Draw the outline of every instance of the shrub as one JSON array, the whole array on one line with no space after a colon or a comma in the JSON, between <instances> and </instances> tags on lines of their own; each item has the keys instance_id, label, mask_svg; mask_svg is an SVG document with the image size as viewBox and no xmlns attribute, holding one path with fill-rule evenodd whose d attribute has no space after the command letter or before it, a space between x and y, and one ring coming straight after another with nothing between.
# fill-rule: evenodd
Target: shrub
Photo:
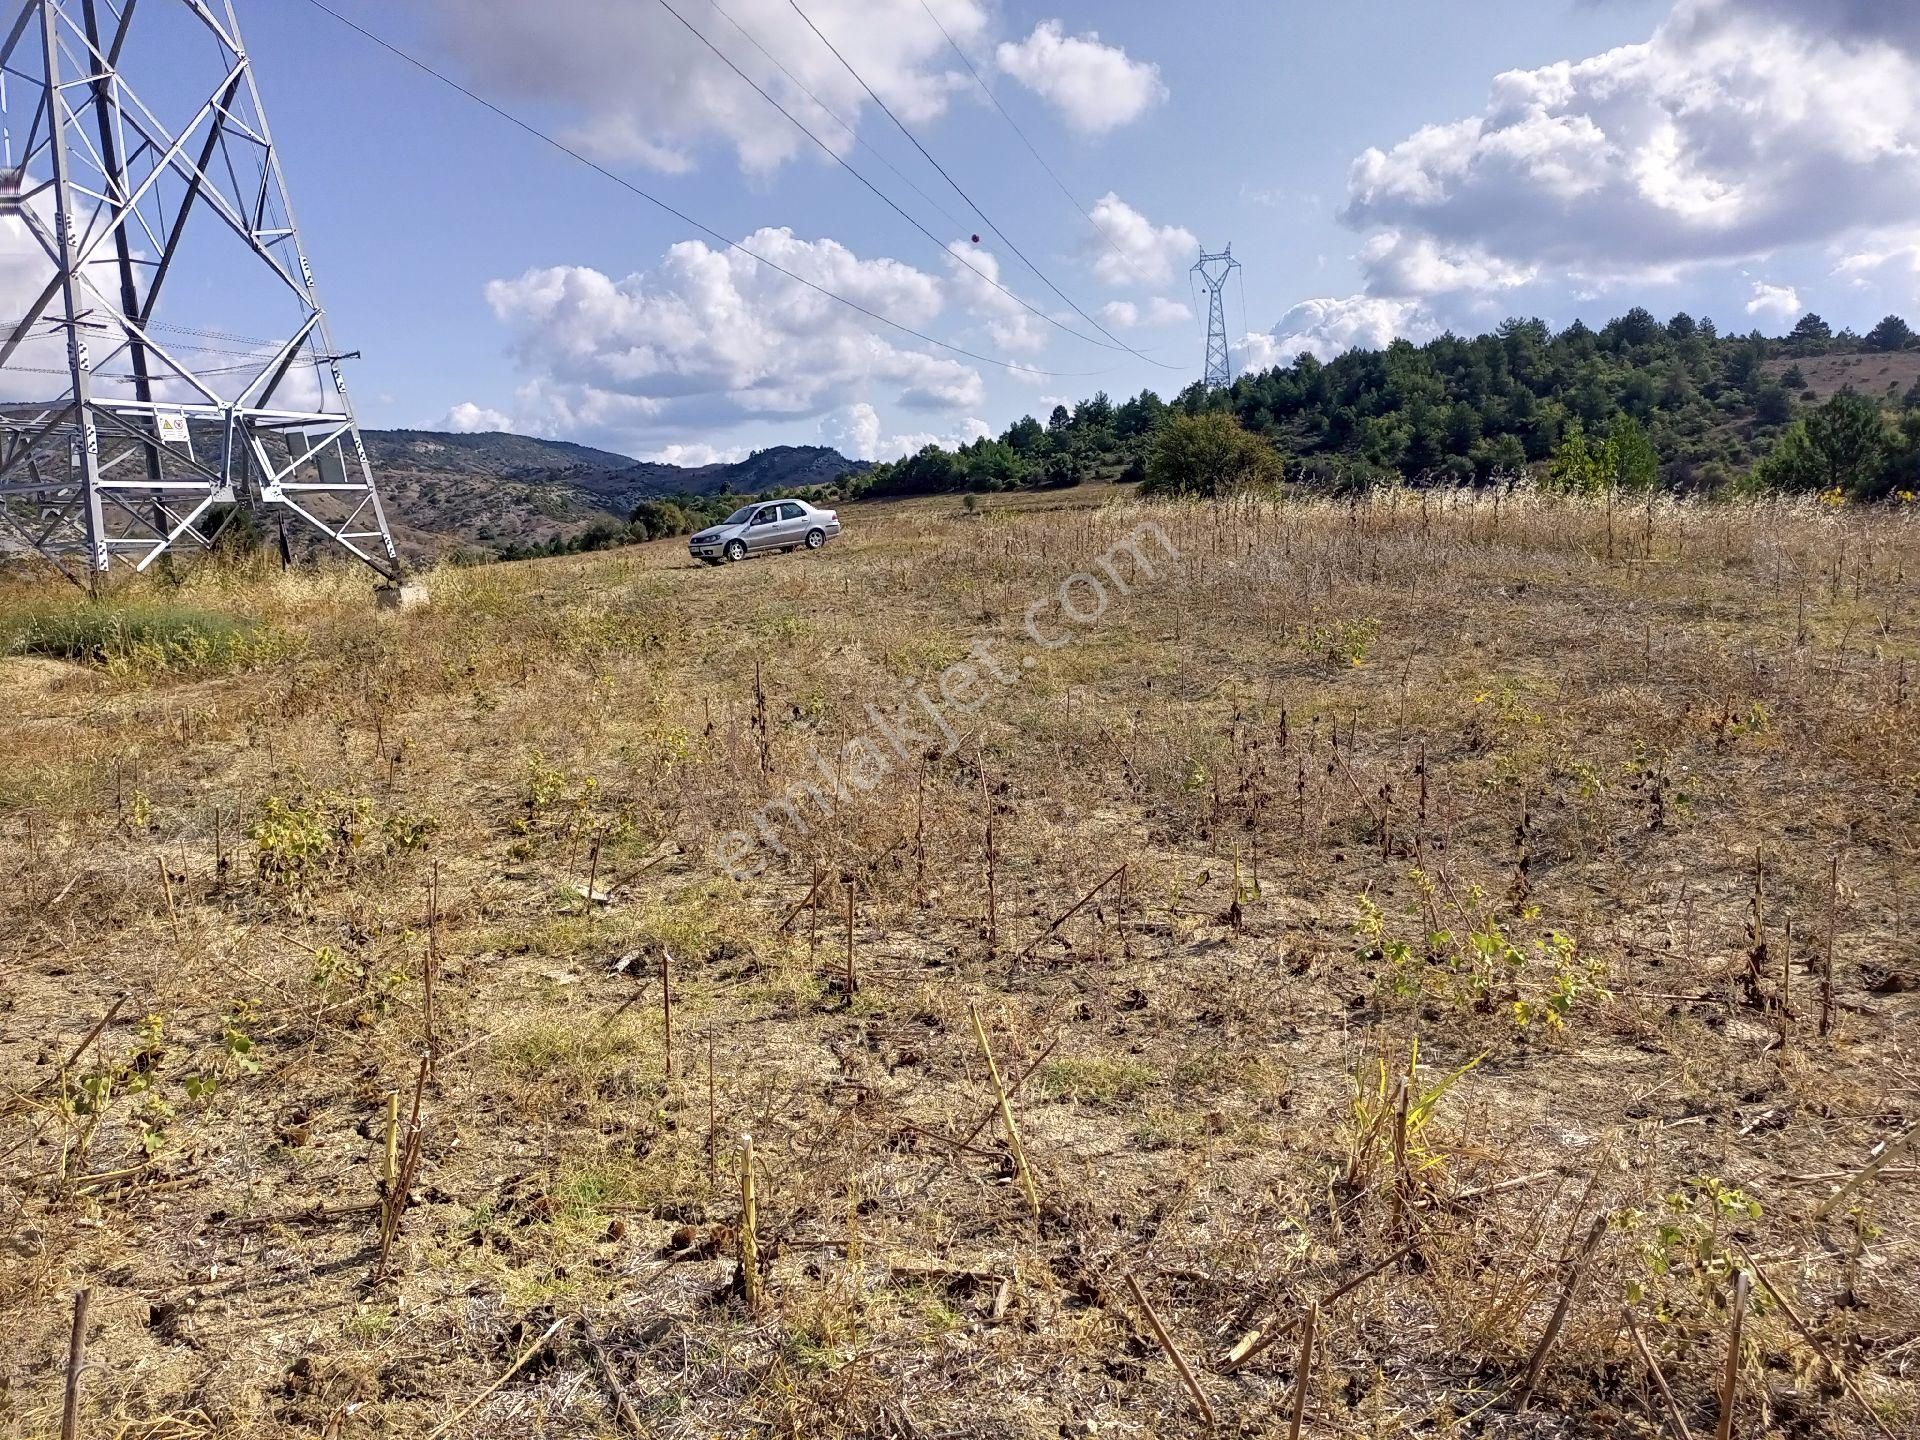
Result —
<instances>
[{"instance_id":1,"label":"shrub","mask_svg":"<svg viewBox=\"0 0 1920 1440\"><path fill-rule=\"evenodd\" d=\"M680 506L671 501L660 499L648 499L636 506L630 515L630 525L644 538L649 540L690 533L697 528L696 521Z\"/></svg>"},{"instance_id":2,"label":"shrub","mask_svg":"<svg viewBox=\"0 0 1920 1440\"><path fill-rule=\"evenodd\" d=\"M1149 494L1179 494L1215 497L1276 485L1282 475L1279 457L1269 444L1244 430L1231 416L1217 411L1194 416L1174 415L1157 433L1147 460L1145 490Z\"/></svg>"},{"instance_id":3,"label":"shrub","mask_svg":"<svg viewBox=\"0 0 1920 1440\"><path fill-rule=\"evenodd\" d=\"M301 883L345 860L365 843L372 815L371 801L326 795L307 801L289 801L269 795L247 837L256 845L258 869L263 879L282 884Z\"/></svg>"},{"instance_id":4,"label":"shrub","mask_svg":"<svg viewBox=\"0 0 1920 1440\"><path fill-rule=\"evenodd\" d=\"M246 833L255 846L258 871L267 882L286 887L302 887L327 875L347 870L362 859L381 859L426 849L439 824L432 816L396 811L381 818L370 799L327 792L289 800L273 794L267 797L256 820Z\"/></svg>"}]
</instances>

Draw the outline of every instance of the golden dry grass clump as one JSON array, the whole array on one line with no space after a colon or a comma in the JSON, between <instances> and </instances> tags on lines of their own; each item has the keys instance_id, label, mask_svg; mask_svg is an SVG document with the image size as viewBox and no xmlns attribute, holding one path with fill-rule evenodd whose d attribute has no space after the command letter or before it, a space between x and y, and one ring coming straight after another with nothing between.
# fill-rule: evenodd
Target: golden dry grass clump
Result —
<instances>
[{"instance_id":1,"label":"golden dry grass clump","mask_svg":"<svg viewBox=\"0 0 1920 1440\"><path fill-rule=\"evenodd\" d=\"M90 1292L78 1418L87 1436L500 1435L1058 1436L1062 1434L1653 1435L1903 1436L1920 1433L1919 1261L1912 1033L1920 1002L1920 735L1913 696L1920 519L1906 512L1428 496L1146 507L1105 490L1059 499L859 507L826 553L701 570L678 545L430 575L430 608L376 616L360 575L198 570L91 610L22 578L8 582L1 797L0 1432L58 1431L75 1293Z\"/></svg>"}]
</instances>

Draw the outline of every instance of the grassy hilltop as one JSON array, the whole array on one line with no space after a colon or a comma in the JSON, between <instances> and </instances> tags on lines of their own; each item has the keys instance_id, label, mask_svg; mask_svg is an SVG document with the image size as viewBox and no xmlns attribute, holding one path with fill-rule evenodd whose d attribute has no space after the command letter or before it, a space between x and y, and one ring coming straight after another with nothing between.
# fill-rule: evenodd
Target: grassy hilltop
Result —
<instances>
[{"instance_id":1,"label":"grassy hilltop","mask_svg":"<svg viewBox=\"0 0 1920 1440\"><path fill-rule=\"evenodd\" d=\"M0 1431L57 1432L73 1293L91 1289L85 1435L1198 1435L1204 1427L1173 1346L1223 1433L1330 1435L1654 1435L1673 1423L1645 1352L1694 1435L1715 1431L1739 1266L1759 1265L1733 1385L1737 1435L1910 1435L1920 1428L1912 1150L1819 1209L1912 1119L1920 838L1920 513L1792 499L1737 505L1384 489L1348 499L1147 504L1105 490L847 507L848 535L822 553L702 570L679 543L431 574L430 608L376 616L362 574L204 569L126 592L104 611L23 578L3 582L0 926ZM921 686L945 709L897 750L877 726ZM743 1269L742 1134L753 1138L755 1285ZM734 880L710 859L717 841L766 870ZM725 840L762 816L779 847ZM1306 1370L1296 1324L1321 1301Z\"/></svg>"}]
</instances>

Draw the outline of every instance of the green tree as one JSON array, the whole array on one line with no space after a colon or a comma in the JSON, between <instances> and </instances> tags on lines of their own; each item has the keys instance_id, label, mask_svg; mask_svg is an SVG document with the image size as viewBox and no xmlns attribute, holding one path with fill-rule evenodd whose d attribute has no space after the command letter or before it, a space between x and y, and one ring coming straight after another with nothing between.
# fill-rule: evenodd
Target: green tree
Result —
<instances>
[{"instance_id":1,"label":"green tree","mask_svg":"<svg viewBox=\"0 0 1920 1440\"><path fill-rule=\"evenodd\" d=\"M1277 484L1282 474L1278 454L1264 441L1247 433L1229 414L1210 412L1197 415L1173 415L1159 430L1147 458L1145 492L1155 494L1180 494L1216 497Z\"/></svg>"},{"instance_id":2,"label":"green tree","mask_svg":"<svg viewBox=\"0 0 1920 1440\"><path fill-rule=\"evenodd\" d=\"M1447 448L1452 454L1468 455L1483 433L1484 423L1478 411L1463 401L1452 406L1447 412L1445 422Z\"/></svg>"},{"instance_id":3,"label":"green tree","mask_svg":"<svg viewBox=\"0 0 1920 1440\"><path fill-rule=\"evenodd\" d=\"M912 456L906 457L887 468L872 473L869 494L923 494L942 493L964 489L969 479L966 466L961 457L930 443Z\"/></svg>"},{"instance_id":4,"label":"green tree","mask_svg":"<svg viewBox=\"0 0 1920 1440\"><path fill-rule=\"evenodd\" d=\"M1220 409L1216 398L1219 393L1208 388L1202 381L1196 380L1183 388L1173 402L1173 406L1190 415L1200 414L1210 409Z\"/></svg>"},{"instance_id":5,"label":"green tree","mask_svg":"<svg viewBox=\"0 0 1920 1440\"><path fill-rule=\"evenodd\" d=\"M631 512L630 523L645 539L651 540L690 532L694 527L687 513L678 505L670 501L659 499L641 501Z\"/></svg>"},{"instance_id":6,"label":"green tree","mask_svg":"<svg viewBox=\"0 0 1920 1440\"><path fill-rule=\"evenodd\" d=\"M1632 415L1623 412L1616 415L1609 426L1607 437L1599 456L1603 482L1621 490L1640 491L1651 489L1658 483L1660 466L1658 453L1644 429Z\"/></svg>"},{"instance_id":7,"label":"green tree","mask_svg":"<svg viewBox=\"0 0 1920 1440\"><path fill-rule=\"evenodd\" d=\"M1605 472L1581 424L1576 420L1568 424L1559 445L1552 455L1547 474L1547 488L1570 494L1590 494L1599 491L1605 483Z\"/></svg>"},{"instance_id":8,"label":"green tree","mask_svg":"<svg viewBox=\"0 0 1920 1440\"><path fill-rule=\"evenodd\" d=\"M1080 401L1074 408L1072 419L1077 428L1106 429L1112 427L1114 416L1114 408L1105 390L1097 391L1091 398Z\"/></svg>"},{"instance_id":9,"label":"green tree","mask_svg":"<svg viewBox=\"0 0 1920 1440\"><path fill-rule=\"evenodd\" d=\"M1396 469L1405 463L1413 440L1412 429L1402 413L1395 412L1369 418L1362 426L1360 452L1369 463Z\"/></svg>"},{"instance_id":10,"label":"green tree","mask_svg":"<svg viewBox=\"0 0 1920 1440\"><path fill-rule=\"evenodd\" d=\"M1913 332L1903 318L1894 314L1888 314L1865 337L1866 346L1872 350L1886 352L1903 350L1911 346L1915 338Z\"/></svg>"},{"instance_id":11,"label":"green tree","mask_svg":"<svg viewBox=\"0 0 1920 1440\"><path fill-rule=\"evenodd\" d=\"M1541 321L1515 318L1476 338L1447 333L1420 345L1401 339L1380 350L1354 350L1323 362L1306 354L1213 391L1195 382L1167 404L1149 391L1119 404L1100 394L1010 426L999 441L1022 462L1010 467L1003 452L972 442L946 461L918 456L841 481L841 493L919 493L963 484L1036 486L1104 472L1144 477L1155 436L1168 414L1226 414L1285 457L1293 478L1351 489L1390 477L1463 483L1514 467L1516 439L1527 464L1549 469L1542 482L1577 489L1666 485L1697 490L1700 476L1750 475L1755 460L1806 407L1787 398L1806 383L1796 358L1846 350L1853 344L1920 346L1893 316L1863 342L1806 315L1788 339L1753 332L1722 336L1710 320L1679 314L1663 324L1638 308L1596 331L1576 322L1556 336ZM1569 443L1569 426L1582 424L1582 438ZM1905 404L1920 409L1920 385Z\"/></svg>"},{"instance_id":12,"label":"green tree","mask_svg":"<svg viewBox=\"0 0 1920 1440\"><path fill-rule=\"evenodd\" d=\"M1831 326L1817 313L1808 313L1797 322L1788 337L1799 353L1823 353L1832 338Z\"/></svg>"},{"instance_id":13,"label":"green tree","mask_svg":"<svg viewBox=\"0 0 1920 1440\"><path fill-rule=\"evenodd\" d=\"M1788 391L1783 384L1763 383L1758 387L1754 397L1756 417L1762 424L1773 425L1784 424L1792 418L1792 401Z\"/></svg>"},{"instance_id":14,"label":"green tree","mask_svg":"<svg viewBox=\"0 0 1920 1440\"><path fill-rule=\"evenodd\" d=\"M1620 381L1619 396L1621 407L1634 417L1649 416L1655 407L1658 391L1657 383L1653 374L1645 369L1635 369Z\"/></svg>"},{"instance_id":15,"label":"green tree","mask_svg":"<svg viewBox=\"0 0 1920 1440\"><path fill-rule=\"evenodd\" d=\"M1824 469L1810 439L1807 421L1803 417L1783 432L1772 450L1752 469L1751 482L1754 489L1798 492L1820 490Z\"/></svg>"},{"instance_id":16,"label":"green tree","mask_svg":"<svg viewBox=\"0 0 1920 1440\"><path fill-rule=\"evenodd\" d=\"M1119 406L1115 415L1114 428L1119 438L1125 440L1150 435L1164 419L1168 408L1165 403L1152 389L1147 389Z\"/></svg>"},{"instance_id":17,"label":"green tree","mask_svg":"<svg viewBox=\"0 0 1920 1440\"><path fill-rule=\"evenodd\" d=\"M1920 492L1920 411L1907 409L1887 431L1886 453L1879 482L1872 494L1861 498L1880 498L1897 491Z\"/></svg>"},{"instance_id":18,"label":"green tree","mask_svg":"<svg viewBox=\"0 0 1920 1440\"><path fill-rule=\"evenodd\" d=\"M261 517L252 507L228 504L211 506L203 522L204 532L214 536L215 553L232 557L249 555L280 543L278 535L270 533Z\"/></svg>"},{"instance_id":19,"label":"green tree","mask_svg":"<svg viewBox=\"0 0 1920 1440\"><path fill-rule=\"evenodd\" d=\"M1052 451L1041 465L1040 472L1043 484L1051 488L1064 488L1076 486L1082 482L1087 464L1085 453L1078 447L1069 444L1059 446Z\"/></svg>"},{"instance_id":20,"label":"green tree","mask_svg":"<svg viewBox=\"0 0 1920 1440\"><path fill-rule=\"evenodd\" d=\"M1010 427L1002 436L1003 442L1024 458L1033 458L1045 448L1046 432L1039 422L1032 415L1027 415Z\"/></svg>"},{"instance_id":21,"label":"green tree","mask_svg":"<svg viewBox=\"0 0 1920 1440\"><path fill-rule=\"evenodd\" d=\"M1476 448L1473 457L1477 476L1482 479L1517 476L1524 468L1526 463L1525 449L1518 436L1503 434L1480 441Z\"/></svg>"},{"instance_id":22,"label":"green tree","mask_svg":"<svg viewBox=\"0 0 1920 1440\"><path fill-rule=\"evenodd\" d=\"M1634 307L1624 315L1611 322L1602 333L1602 340L1614 347L1647 345L1666 332L1651 312L1642 307Z\"/></svg>"},{"instance_id":23,"label":"green tree","mask_svg":"<svg viewBox=\"0 0 1920 1440\"><path fill-rule=\"evenodd\" d=\"M1870 498L1884 490L1894 439L1877 404L1851 390L1843 390L1784 430L1773 450L1754 468L1754 481L1763 488L1800 492L1838 491L1859 498Z\"/></svg>"},{"instance_id":24,"label":"green tree","mask_svg":"<svg viewBox=\"0 0 1920 1440\"><path fill-rule=\"evenodd\" d=\"M1020 455L1008 443L983 438L965 451L967 481L974 489L1001 490L1015 487L1024 479L1028 467Z\"/></svg>"}]
</instances>

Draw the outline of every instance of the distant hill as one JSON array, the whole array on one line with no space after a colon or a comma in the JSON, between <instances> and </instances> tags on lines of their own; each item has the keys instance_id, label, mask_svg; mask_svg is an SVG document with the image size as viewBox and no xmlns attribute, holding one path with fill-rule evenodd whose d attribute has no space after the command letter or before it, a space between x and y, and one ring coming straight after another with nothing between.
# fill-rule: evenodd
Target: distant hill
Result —
<instances>
[{"instance_id":1,"label":"distant hill","mask_svg":"<svg viewBox=\"0 0 1920 1440\"><path fill-rule=\"evenodd\" d=\"M1803 454L1810 411L1849 390L1880 412L1885 444L1863 447L1844 461L1848 492L1861 498L1920 486L1920 337L1901 316L1887 315L1864 336L1804 314L1784 336L1721 333L1711 321L1680 313L1664 321L1639 306L1596 330L1576 320L1557 332L1541 319L1513 318L1471 339L1449 332L1419 345L1400 338L1379 349L1353 349L1325 361L1306 353L1210 390L1196 382L1167 402L1150 390L1117 402L1102 392L951 450L929 447L860 476L852 488L876 496L1074 485L1112 474L1144 479L1156 436L1170 413L1225 412L1274 449L1294 482L1343 490L1384 482L1449 485L1552 472L1556 457L1598 444L1618 427L1622 454L1652 452L1652 479L1676 492L1713 493L1744 482L1775 454ZM1839 460L1827 453L1827 485L1839 484ZM1817 467L1808 463L1794 472L1811 484Z\"/></svg>"},{"instance_id":2,"label":"distant hill","mask_svg":"<svg viewBox=\"0 0 1920 1440\"><path fill-rule=\"evenodd\" d=\"M627 467L637 463L630 457L570 442L535 438L502 432L482 433L448 433L406 429L362 431L375 466L431 472L496 474L501 475L542 472L579 466Z\"/></svg>"},{"instance_id":3,"label":"distant hill","mask_svg":"<svg viewBox=\"0 0 1920 1440\"><path fill-rule=\"evenodd\" d=\"M777 446L754 452L742 461L691 467L644 461L583 445L504 433L458 434L413 430L370 430L362 432L397 539L414 555L431 555L455 549L521 546L567 537L609 518L623 521L642 500L681 495L753 494L831 485L872 468L824 446Z\"/></svg>"}]
</instances>

